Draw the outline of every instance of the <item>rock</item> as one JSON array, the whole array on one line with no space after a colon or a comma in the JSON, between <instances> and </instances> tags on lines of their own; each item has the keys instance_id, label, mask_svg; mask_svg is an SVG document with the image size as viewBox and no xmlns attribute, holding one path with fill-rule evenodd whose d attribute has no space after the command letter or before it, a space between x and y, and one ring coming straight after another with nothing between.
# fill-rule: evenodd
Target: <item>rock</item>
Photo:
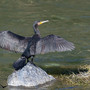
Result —
<instances>
[{"instance_id":1,"label":"rock","mask_svg":"<svg viewBox=\"0 0 90 90\"><path fill-rule=\"evenodd\" d=\"M21 69L17 71L15 71L10 75L9 76L7 82L9 86L20 86L31 87L46 83L47 82L54 80L56 79L52 76L50 75L49 75L43 70L39 67L32 65L34 64L28 63L26 63L28 64Z\"/></svg>"}]
</instances>

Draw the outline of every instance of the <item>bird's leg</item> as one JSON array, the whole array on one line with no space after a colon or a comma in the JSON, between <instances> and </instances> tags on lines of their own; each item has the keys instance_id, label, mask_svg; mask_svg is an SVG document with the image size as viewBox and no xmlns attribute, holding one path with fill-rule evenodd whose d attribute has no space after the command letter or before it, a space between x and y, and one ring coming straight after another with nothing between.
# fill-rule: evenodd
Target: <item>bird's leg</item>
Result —
<instances>
[{"instance_id":1,"label":"bird's leg","mask_svg":"<svg viewBox=\"0 0 90 90\"><path fill-rule=\"evenodd\" d=\"M29 58L27 58L27 64L29 62Z\"/></svg>"},{"instance_id":2,"label":"bird's leg","mask_svg":"<svg viewBox=\"0 0 90 90\"><path fill-rule=\"evenodd\" d=\"M28 62L33 63L33 57L31 56L31 61L29 60L30 56L28 59L27 57L27 64Z\"/></svg>"},{"instance_id":3,"label":"bird's leg","mask_svg":"<svg viewBox=\"0 0 90 90\"><path fill-rule=\"evenodd\" d=\"M32 55L31 57L31 61L33 64L33 61L34 57Z\"/></svg>"},{"instance_id":4,"label":"bird's leg","mask_svg":"<svg viewBox=\"0 0 90 90\"><path fill-rule=\"evenodd\" d=\"M32 63L35 67L36 66L33 61L34 60L34 56L31 56L31 65Z\"/></svg>"}]
</instances>

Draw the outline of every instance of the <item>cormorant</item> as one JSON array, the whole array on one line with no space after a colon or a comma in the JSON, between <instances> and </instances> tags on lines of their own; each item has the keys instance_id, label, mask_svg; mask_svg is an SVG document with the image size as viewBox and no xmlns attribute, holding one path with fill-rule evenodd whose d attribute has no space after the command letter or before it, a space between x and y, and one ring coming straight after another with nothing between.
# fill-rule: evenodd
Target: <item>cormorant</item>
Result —
<instances>
[{"instance_id":1,"label":"cormorant","mask_svg":"<svg viewBox=\"0 0 90 90\"><path fill-rule=\"evenodd\" d=\"M48 20L44 21L35 21L33 25L34 32L35 34L31 37L24 37L13 33L9 31L4 31L0 32L0 47L8 50L16 52L20 52L22 53L21 58L20 58L16 61L14 62L13 66L15 69L16 70L20 69L26 65L26 59L28 63L30 61L28 60L31 56L31 63L33 63L33 59L36 54L42 54L50 52L55 52L55 51L59 52L66 51L70 51L74 49L75 48L73 43L69 42L62 38L58 36L52 34L45 37L41 38L40 32L38 28L38 26L44 23L48 22Z\"/></svg>"}]
</instances>

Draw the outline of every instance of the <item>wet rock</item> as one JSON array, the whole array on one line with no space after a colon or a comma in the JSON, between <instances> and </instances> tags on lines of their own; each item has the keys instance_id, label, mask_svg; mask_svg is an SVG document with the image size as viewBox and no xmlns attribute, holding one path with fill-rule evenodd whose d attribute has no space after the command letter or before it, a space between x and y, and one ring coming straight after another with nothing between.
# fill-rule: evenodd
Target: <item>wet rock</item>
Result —
<instances>
[{"instance_id":1,"label":"wet rock","mask_svg":"<svg viewBox=\"0 0 90 90\"><path fill-rule=\"evenodd\" d=\"M17 71L15 71L10 75L9 76L7 82L9 86L20 86L31 87L46 83L47 82L54 80L56 79L52 76L50 75L49 75L43 70L39 67L35 66L32 64L29 63L21 69Z\"/></svg>"}]
</instances>

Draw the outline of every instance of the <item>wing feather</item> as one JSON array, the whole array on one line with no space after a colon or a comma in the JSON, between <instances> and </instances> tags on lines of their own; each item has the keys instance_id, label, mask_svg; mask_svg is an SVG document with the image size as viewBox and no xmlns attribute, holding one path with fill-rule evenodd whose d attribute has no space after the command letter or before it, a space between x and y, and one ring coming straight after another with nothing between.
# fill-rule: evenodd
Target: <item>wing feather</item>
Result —
<instances>
[{"instance_id":1,"label":"wing feather","mask_svg":"<svg viewBox=\"0 0 90 90\"><path fill-rule=\"evenodd\" d=\"M40 39L37 43L36 48L36 54L42 54L50 52L54 52L57 51L58 52L69 51L73 50L75 48L73 43L69 42L66 40L58 36L54 35L49 35L45 37Z\"/></svg>"},{"instance_id":2,"label":"wing feather","mask_svg":"<svg viewBox=\"0 0 90 90\"><path fill-rule=\"evenodd\" d=\"M25 48L26 49L28 41L32 38L30 37L24 37L11 32L12 31L4 31L0 32L0 47L7 50L17 52L24 52Z\"/></svg>"}]
</instances>

